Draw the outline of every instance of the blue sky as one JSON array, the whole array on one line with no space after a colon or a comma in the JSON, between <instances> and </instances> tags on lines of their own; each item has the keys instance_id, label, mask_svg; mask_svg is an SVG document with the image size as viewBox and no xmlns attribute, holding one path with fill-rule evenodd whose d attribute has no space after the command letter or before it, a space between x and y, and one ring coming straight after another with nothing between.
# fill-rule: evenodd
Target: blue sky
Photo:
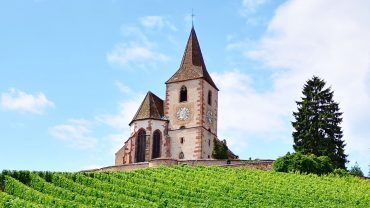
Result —
<instances>
[{"instance_id":1,"label":"blue sky","mask_svg":"<svg viewBox=\"0 0 370 208\"><path fill-rule=\"evenodd\" d=\"M343 130L351 167L357 161L367 174L370 161L370 107L370 27L368 23L370 4L366 1L297 1L248 0L232 1L171 1L167 0L141 1L86 1L18 0L0 2L0 169L15 169L72 171L114 164L114 153L130 135L128 125L148 89L164 99L165 86L164 82L178 69L191 27L191 9L195 14L194 23L208 70L219 88L219 137L227 140L230 148L242 158L265 158L274 159L292 150L292 113L296 108L294 101L300 99L302 86L306 80L315 75L325 79L335 92L334 99L339 102L344 115Z\"/></svg>"}]
</instances>

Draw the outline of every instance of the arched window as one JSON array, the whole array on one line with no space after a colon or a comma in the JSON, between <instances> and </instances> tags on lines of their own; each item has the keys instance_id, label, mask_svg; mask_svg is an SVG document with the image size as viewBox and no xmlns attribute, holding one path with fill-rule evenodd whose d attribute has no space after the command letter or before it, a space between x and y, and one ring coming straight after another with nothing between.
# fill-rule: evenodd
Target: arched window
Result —
<instances>
[{"instance_id":1,"label":"arched window","mask_svg":"<svg viewBox=\"0 0 370 208\"><path fill-rule=\"evenodd\" d=\"M146 141L146 131L141 129L138 133L137 139L136 142L136 162L143 162L145 161L145 157Z\"/></svg>"},{"instance_id":2,"label":"arched window","mask_svg":"<svg viewBox=\"0 0 370 208\"><path fill-rule=\"evenodd\" d=\"M208 104L211 105L212 105L212 92L210 91L208 91Z\"/></svg>"},{"instance_id":3,"label":"arched window","mask_svg":"<svg viewBox=\"0 0 370 208\"><path fill-rule=\"evenodd\" d=\"M180 143L183 144L184 142L184 137L180 137Z\"/></svg>"},{"instance_id":4,"label":"arched window","mask_svg":"<svg viewBox=\"0 0 370 208\"><path fill-rule=\"evenodd\" d=\"M180 90L180 102L184 102L187 101L187 88L184 86L182 86Z\"/></svg>"},{"instance_id":5,"label":"arched window","mask_svg":"<svg viewBox=\"0 0 370 208\"><path fill-rule=\"evenodd\" d=\"M185 153L181 152L179 154L179 159L184 159L184 154Z\"/></svg>"},{"instance_id":6,"label":"arched window","mask_svg":"<svg viewBox=\"0 0 370 208\"><path fill-rule=\"evenodd\" d=\"M161 134L159 130L156 130L153 135L153 139L152 152L152 156L153 160L155 158L159 158L160 156L160 148Z\"/></svg>"}]
</instances>

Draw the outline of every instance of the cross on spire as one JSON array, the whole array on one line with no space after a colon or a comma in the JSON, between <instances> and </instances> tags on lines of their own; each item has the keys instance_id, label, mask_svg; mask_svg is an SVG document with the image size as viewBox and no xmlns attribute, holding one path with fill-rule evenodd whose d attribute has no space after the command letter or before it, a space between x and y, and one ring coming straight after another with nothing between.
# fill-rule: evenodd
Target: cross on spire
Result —
<instances>
[{"instance_id":1,"label":"cross on spire","mask_svg":"<svg viewBox=\"0 0 370 208\"><path fill-rule=\"evenodd\" d=\"M192 12L191 16L192 20L192 28L194 26L193 22L194 18L195 14L194 16L193 8L192 7Z\"/></svg>"}]
</instances>

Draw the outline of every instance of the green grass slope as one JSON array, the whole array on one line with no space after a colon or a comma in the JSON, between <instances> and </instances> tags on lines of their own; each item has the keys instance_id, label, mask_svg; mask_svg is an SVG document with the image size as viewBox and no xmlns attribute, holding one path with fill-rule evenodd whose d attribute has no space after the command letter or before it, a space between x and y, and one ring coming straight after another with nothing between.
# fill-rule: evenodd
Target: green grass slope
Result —
<instances>
[{"instance_id":1,"label":"green grass slope","mask_svg":"<svg viewBox=\"0 0 370 208\"><path fill-rule=\"evenodd\" d=\"M176 166L170 167L151 168L125 172L93 173L73 173L13 171L4 172L0 176L0 207L370 207L370 181L353 177L325 176L290 174L246 169L215 167L198 167Z\"/></svg>"}]
</instances>

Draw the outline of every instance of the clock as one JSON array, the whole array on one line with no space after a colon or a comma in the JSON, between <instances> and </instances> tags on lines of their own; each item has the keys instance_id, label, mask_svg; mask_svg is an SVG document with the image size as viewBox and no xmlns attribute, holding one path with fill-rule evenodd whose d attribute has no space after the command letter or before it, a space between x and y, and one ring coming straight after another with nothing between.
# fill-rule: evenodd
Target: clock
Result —
<instances>
[{"instance_id":1,"label":"clock","mask_svg":"<svg viewBox=\"0 0 370 208\"><path fill-rule=\"evenodd\" d=\"M207 111L206 117L208 122L211 123L212 123L213 115L211 111Z\"/></svg>"},{"instance_id":2,"label":"clock","mask_svg":"<svg viewBox=\"0 0 370 208\"><path fill-rule=\"evenodd\" d=\"M177 119L183 121L187 120L188 119L190 114L190 110L189 109L185 107L181 107L181 109L180 107L176 114Z\"/></svg>"}]
</instances>

